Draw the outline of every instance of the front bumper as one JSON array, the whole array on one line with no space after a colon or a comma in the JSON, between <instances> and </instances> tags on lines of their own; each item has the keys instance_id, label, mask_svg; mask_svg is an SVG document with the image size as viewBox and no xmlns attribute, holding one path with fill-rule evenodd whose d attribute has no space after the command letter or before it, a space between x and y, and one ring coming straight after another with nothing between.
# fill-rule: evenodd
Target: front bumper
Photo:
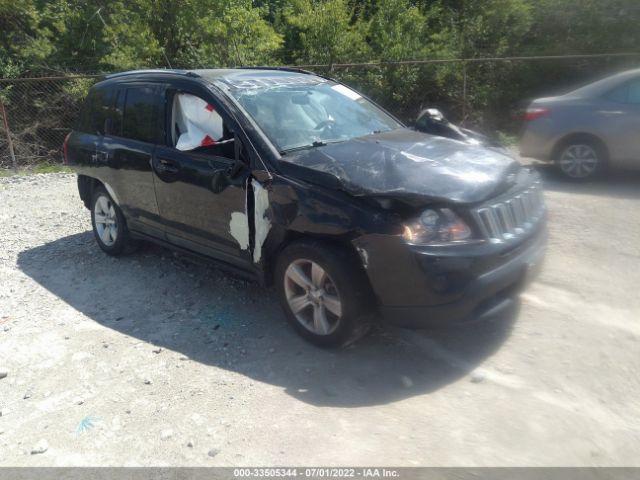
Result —
<instances>
[{"instance_id":1,"label":"front bumper","mask_svg":"<svg viewBox=\"0 0 640 480\"><path fill-rule=\"evenodd\" d=\"M487 245L438 249L409 247L397 237L369 236L355 240L374 291L379 301L379 310L384 321L394 325L415 328L450 325L480 320L496 315L514 303L514 298L527 283L538 274L542 265L546 242L546 229L542 225L536 233L518 245Z\"/></svg>"}]
</instances>

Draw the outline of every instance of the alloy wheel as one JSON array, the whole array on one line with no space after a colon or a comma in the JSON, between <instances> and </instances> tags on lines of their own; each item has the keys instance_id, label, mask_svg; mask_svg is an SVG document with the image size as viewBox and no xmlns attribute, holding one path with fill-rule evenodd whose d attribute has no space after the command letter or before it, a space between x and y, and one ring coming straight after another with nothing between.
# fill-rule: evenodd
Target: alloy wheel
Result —
<instances>
[{"instance_id":1,"label":"alloy wheel","mask_svg":"<svg viewBox=\"0 0 640 480\"><path fill-rule=\"evenodd\" d=\"M589 177L596 171L599 161L597 152L592 146L584 144L577 144L567 147L562 153L559 160L559 166L563 173L572 178L581 179Z\"/></svg>"},{"instance_id":2,"label":"alloy wheel","mask_svg":"<svg viewBox=\"0 0 640 480\"><path fill-rule=\"evenodd\" d=\"M325 270L315 262L305 259L299 259L292 262L288 267L284 276L284 288L287 301L290 308L299 323L311 332L317 335L329 335L337 329L342 315L342 305L339 294L334 282Z\"/></svg>"},{"instance_id":3,"label":"alloy wheel","mask_svg":"<svg viewBox=\"0 0 640 480\"><path fill-rule=\"evenodd\" d=\"M102 243L106 246L113 246L117 240L118 230L117 217L115 208L110 198L104 195L100 195L97 199L94 206L94 220L97 233Z\"/></svg>"}]
</instances>

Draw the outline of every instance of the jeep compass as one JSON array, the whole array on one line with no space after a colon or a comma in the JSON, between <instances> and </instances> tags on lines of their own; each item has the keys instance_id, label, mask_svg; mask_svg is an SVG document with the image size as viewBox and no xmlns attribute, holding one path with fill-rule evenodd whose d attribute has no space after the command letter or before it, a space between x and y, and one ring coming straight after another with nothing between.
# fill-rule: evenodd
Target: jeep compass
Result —
<instances>
[{"instance_id":1,"label":"jeep compass","mask_svg":"<svg viewBox=\"0 0 640 480\"><path fill-rule=\"evenodd\" d=\"M340 346L361 336L375 317L402 326L446 325L489 317L508 307L523 284L539 269L545 245L545 210L540 178L500 151L411 130L360 93L336 81L300 70L280 68L133 71L108 76L90 89L76 126L64 143L65 161L77 171L80 197L90 212L97 245L110 256L129 252L138 241L148 240L215 261L220 266L275 288L289 322L302 336L321 346Z\"/></svg>"}]
</instances>

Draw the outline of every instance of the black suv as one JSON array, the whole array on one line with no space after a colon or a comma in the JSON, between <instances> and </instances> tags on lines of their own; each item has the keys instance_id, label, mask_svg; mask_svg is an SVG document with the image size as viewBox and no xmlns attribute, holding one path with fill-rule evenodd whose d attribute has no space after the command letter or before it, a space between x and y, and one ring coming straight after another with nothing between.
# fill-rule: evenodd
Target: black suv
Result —
<instances>
[{"instance_id":1,"label":"black suv","mask_svg":"<svg viewBox=\"0 0 640 480\"><path fill-rule=\"evenodd\" d=\"M219 265L276 288L288 320L306 339L323 346L343 345L365 332L370 320L379 316L396 324L415 327L484 318L506 307L542 258L545 240L545 210L539 178L500 152L410 130L365 97L339 82L303 71L280 68L137 71L111 75L91 88L74 131L65 139L65 161L77 170L80 197L90 212L98 247L112 256L128 251L139 240L149 240L217 261Z\"/></svg>"}]
</instances>

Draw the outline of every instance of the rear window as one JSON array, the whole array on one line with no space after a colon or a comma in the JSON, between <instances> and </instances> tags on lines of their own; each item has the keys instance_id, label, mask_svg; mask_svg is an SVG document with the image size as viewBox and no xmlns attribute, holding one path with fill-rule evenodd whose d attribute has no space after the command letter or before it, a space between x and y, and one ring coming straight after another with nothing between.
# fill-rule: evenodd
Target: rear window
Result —
<instances>
[{"instance_id":1,"label":"rear window","mask_svg":"<svg viewBox=\"0 0 640 480\"><path fill-rule=\"evenodd\" d=\"M124 115L122 131L122 136L132 139L150 143L157 143L160 137L159 132L159 127L162 114L163 97L161 96L160 87L151 85L153 86L142 86L128 87L126 90L126 98L124 104Z\"/></svg>"}]
</instances>

